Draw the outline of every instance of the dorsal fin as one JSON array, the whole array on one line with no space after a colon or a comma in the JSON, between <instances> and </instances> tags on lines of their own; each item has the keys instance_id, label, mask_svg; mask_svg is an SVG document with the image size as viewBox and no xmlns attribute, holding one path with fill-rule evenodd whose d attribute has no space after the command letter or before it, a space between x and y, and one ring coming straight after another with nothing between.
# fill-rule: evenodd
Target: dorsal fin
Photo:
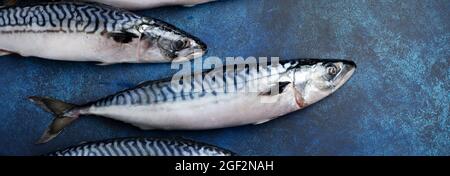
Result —
<instances>
[{"instance_id":1,"label":"dorsal fin","mask_svg":"<svg viewBox=\"0 0 450 176\"><path fill-rule=\"evenodd\" d=\"M17 6L26 5L39 4L44 3L61 2L65 0L1 0L0 7L4 7Z\"/></svg>"},{"instance_id":2,"label":"dorsal fin","mask_svg":"<svg viewBox=\"0 0 450 176\"><path fill-rule=\"evenodd\" d=\"M6 7L13 6L17 4L17 0L3 0L0 7Z\"/></svg>"}]
</instances>

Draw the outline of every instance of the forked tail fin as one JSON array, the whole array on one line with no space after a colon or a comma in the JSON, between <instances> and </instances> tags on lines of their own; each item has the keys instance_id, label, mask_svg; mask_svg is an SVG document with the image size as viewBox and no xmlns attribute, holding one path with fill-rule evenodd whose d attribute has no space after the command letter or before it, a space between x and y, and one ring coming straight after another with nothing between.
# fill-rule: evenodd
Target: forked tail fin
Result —
<instances>
[{"instance_id":1,"label":"forked tail fin","mask_svg":"<svg viewBox=\"0 0 450 176\"><path fill-rule=\"evenodd\" d=\"M35 103L48 112L52 113L55 118L38 141L37 140L36 144L40 144L45 143L56 137L64 128L70 124L79 117L79 113L67 113L67 112L78 106L72 104L66 103L62 101L46 97L39 97L33 96L28 99Z\"/></svg>"}]
</instances>

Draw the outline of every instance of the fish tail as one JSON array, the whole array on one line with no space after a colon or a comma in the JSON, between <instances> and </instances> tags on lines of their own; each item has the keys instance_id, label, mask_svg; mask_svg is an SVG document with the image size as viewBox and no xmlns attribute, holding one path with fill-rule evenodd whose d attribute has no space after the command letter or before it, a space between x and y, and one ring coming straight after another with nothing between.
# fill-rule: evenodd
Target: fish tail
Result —
<instances>
[{"instance_id":1,"label":"fish tail","mask_svg":"<svg viewBox=\"0 0 450 176\"><path fill-rule=\"evenodd\" d=\"M43 109L48 112L52 113L54 119L41 137L35 144L42 144L47 142L51 140L57 136L65 127L69 125L80 116L80 113L76 111L72 112L73 109L77 107L77 105L66 103L62 101L46 97L30 96L29 100L35 103Z\"/></svg>"}]
</instances>

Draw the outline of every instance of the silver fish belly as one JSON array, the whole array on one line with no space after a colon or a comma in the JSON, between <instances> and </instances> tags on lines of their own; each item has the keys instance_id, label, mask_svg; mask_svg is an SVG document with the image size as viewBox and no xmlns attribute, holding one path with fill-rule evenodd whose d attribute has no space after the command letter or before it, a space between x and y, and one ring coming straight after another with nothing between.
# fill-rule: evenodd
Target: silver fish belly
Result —
<instances>
[{"instance_id":1,"label":"silver fish belly","mask_svg":"<svg viewBox=\"0 0 450 176\"><path fill-rule=\"evenodd\" d=\"M176 5L193 6L199 4L210 2L216 0L88 0L86 1L102 3L122 8L135 10L139 10L143 9L159 7L164 6L171 6Z\"/></svg>"},{"instance_id":2,"label":"silver fish belly","mask_svg":"<svg viewBox=\"0 0 450 176\"><path fill-rule=\"evenodd\" d=\"M104 64L125 63L142 63L184 61L203 55L206 50L206 45L196 38L177 28L164 22L155 19L139 16L133 13L100 4L72 2L56 2L43 4L13 6L0 8L0 55L15 53L24 56L33 56L56 60L71 61L92 61Z\"/></svg>"},{"instance_id":3,"label":"silver fish belly","mask_svg":"<svg viewBox=\"0 0 450 176\"><path fill-rule=\"evenodd\" d=\"M221 128L250 124L260 124L294 111L304 108L328 96L344 84L352 75L356 67L353 62L342 60L321 60L302 59L290 61L284 61L277 64L249 66L242 66L235 69L226 66L222 69L217 69L199 74L193 74L174 84L174 80L170 79L145 82L134 88L128 89L87 104L79 106L65 103L61 101L43 97L30 97L31 100L51 112L57 117L41 138L39 143L47 142L56 136L64 127L82 115L93 115L106 117L132 124L143 129L188 130L197 130Z\"/></svg>"},{"instance_id":4,"label":"silver fish belly","mask_svg":"<svg viewBox=\"0 0 450 176\"><path fill-rule=\"evenodd\" d=\"M189 140L183 139L148 138L125 138L123 139L114 139L102 141L85 143L47 154L49 156L230 156L235 155L233 152L214 146Z\"/></svg>"}]
</instances>

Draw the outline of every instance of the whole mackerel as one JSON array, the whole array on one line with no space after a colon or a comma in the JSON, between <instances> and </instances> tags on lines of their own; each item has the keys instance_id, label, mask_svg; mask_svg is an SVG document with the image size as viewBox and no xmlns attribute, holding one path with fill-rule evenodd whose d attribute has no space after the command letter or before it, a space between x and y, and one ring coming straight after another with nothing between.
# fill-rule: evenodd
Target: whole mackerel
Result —
<instances>
[{"instance_id":1,"label":"whole mackerel","mask_svg":"<svg viewBox=\"0 0 450 176\"><path fill-rule=\"evenodd\" d=\"M47 154L50 156L230 156L235 155L233 152L214 146L207 144L185 139L151 138L123 138L121 139L113 139L101 141L85 143Z\"/></svg>"},{"instance_id":2,"label":"whole mackerel","mask_svg":"<svg viewBox=\"0 0 450 176\"><path fill-rule=\"evenodd\" d=\"M50 140L60 133L65 127L82 115L93 115L107 117L132 124L143 129L186 130L197 130L221 128L250 124L260 124L294 111L305 108L331 94L344 84L354 73L356 66L353 61L341 60L300 59L268 64L239 64L220 67L207 72L174 76L174 78L145 82L137 86L83 105L74 105L50 98L44 97L30 97L30 100L36 103L56 117L37 143L44 143Z\"/></svg>"},{"instance_id":3,"label":"whole mackerel","mask_svg":"<svg viewBox=\"0 0 450 176\"><path fill-rule=\"evenodd\" d=\"M99 62L104 65L118 63L148 63L161 62L184 61L203 56L206 51L206 45L195 37L165 22L152 18L139 16L133 13L109 6L93 3L71 2L52 2L29 5L9 6L0 9L0 56L14 53L24 56L35 56L48 59L68 61L90 61Z\"/></svg>"}]
</instances>

